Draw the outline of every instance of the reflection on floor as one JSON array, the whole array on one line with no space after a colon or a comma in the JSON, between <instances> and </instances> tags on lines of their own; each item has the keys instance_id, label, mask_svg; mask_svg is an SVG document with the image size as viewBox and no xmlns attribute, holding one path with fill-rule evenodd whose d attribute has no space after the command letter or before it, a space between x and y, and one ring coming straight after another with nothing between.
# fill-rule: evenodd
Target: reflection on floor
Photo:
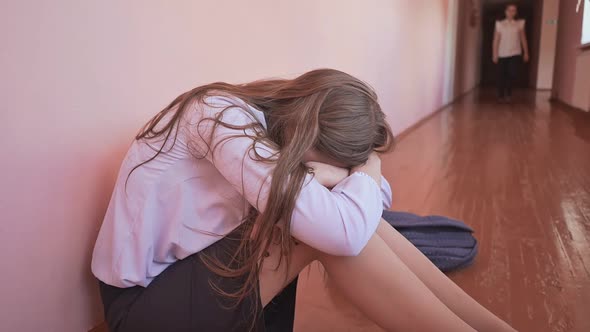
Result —
<instances>
[{"instance_id":1,"label":"reflection on floor","mask_svg":"<svg viewBox=\"0 0 590 332\"><path fill-rule=\"evenodd\" d=\"M474 265L450 276L467 292L520 331L590 331L590 114L548 103L549 93L519 92L513 104L495 104L492 91L481 91L472 93L433 117L401 139L395 151L383 159L384 173L394 188L394 209L423 214L443 214L463 220L474 228L480 244L480 253ZM296 331L381 331L330 288L325 288L319 268L312 268L308 275L305 271L300 281L296 314Z\"/></svg>"}]
</instances>

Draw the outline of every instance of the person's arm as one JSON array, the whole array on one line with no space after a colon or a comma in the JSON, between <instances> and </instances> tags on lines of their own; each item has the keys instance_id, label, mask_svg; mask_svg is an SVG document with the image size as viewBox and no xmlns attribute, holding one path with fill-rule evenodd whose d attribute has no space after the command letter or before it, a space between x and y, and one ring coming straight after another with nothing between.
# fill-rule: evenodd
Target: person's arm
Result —
<instances>
[{"instance_id":1,"label":"person's arm","mask_svg":"<svg viewBox=\"0 0 590 332\"><path fill-rule=\"evenodd\" d=\"M347 169L319 162L307 162L306 165L312 168L315 179L321 184L329 189L331 189L348 176L349 176L349 170ZM386 210L392 207L392 189L386 178L381 175L381 193L383 208Z\"/></svg>"},{"instance_id":2,"label":"person's arm","mask_svg":"<svg viewBox=\"0 0 590 332\"><path fill-rule=\"evenodd\" d=\"M529 51L528 44L524 27L525 27L525 22L523 19L521 24L520 31L520 40L523 51L523 61L528 62L530 58L529 55Z\"/></svg>"},{"instance_id":3,"label":"person's arm","mask_svg":"<svg viewBox=\"0 0 590 332\"><path fill-rule=\"evenodd\" d=\"M380 158L376 152L372 152L368 159L366 163L358 166L352 169L350 173L358 172L362 172L371 176L381 188L381 181L382 177L381 172L381 162Z\"/></svg>"},{"instance_id":4,"label":"person's arm","mask_svg":"<svg viewBox=\"0 0 590 332\"><path fill-rule=\"evenodd\" d=\"M347 169L320 162L312 161L304 163L309 167L312 168L312 173L315 179L326 188L331 189L335 187L339 183L343 180L350 175L350 171Z\"/></svg>"},{"instance_id":5,"label":"person's arm","mask_svg":"<svg viewBox=\"0 0 590 332\"><path fill-rule=\"evenodd\" d=\"M493 62L497 64L498 62L499 56L498 51L499 53L499 45L501 37L500 33L498 28L500 23L496 20L495 29L493 43Z\"/></svg>"},{"instance_id":6,"label":"person's arm","mask_svg":"<svg viewBox=\"0 0 590 332\"><path fill-rule=\"evenodd\" d=\"M292 217L291 228L292 236L318 250L332 255L347 256L354 256L359 254L375 231L379 223L382 212L381 190L378 184L372 176L375 166L367 166L366 173L359 169L348 176L330 190L322 185L310 174L305 180L296 202ZM194 111L196 119L190 119L190 131L199 154L207 152L205 156L245 199L260 212L264 211L269 193L274 164L255 160L254 153L251 149L253 139L243 136L244 132L253 133L249 130L233 129L220 125L213 131L213 121L206 120L198 125L200 119L216 117L223 109L235 103L232 99L225 97L211 97L206 100L212 105L198 105L199 109ZM238 126L251 124L255 119L240 108L232 107L223 112L222 121ZM258 143L255 152L266 158L277 154L272 148Z\"/></svg>"}]
</instances>

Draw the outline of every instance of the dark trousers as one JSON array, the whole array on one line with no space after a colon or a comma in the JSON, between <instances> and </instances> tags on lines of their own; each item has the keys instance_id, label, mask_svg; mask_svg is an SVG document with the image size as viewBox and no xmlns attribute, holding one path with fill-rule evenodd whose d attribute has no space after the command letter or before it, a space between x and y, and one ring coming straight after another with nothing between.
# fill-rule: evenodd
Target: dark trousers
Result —
<instances>
[{"instance_id":1,"label":"dark trousers","mask_svg":"<svg viewBox=\"0 0 590 332\"><path fill-rule=\"evenodd\" d=\"M498 95L499 98L510 97L512 93L513 82L517 76L518 66L521 59L520 54L515 56L507 57L503 57L499 58L498 65L498 77L497 81Z\"/></svg>"}]
</instances>

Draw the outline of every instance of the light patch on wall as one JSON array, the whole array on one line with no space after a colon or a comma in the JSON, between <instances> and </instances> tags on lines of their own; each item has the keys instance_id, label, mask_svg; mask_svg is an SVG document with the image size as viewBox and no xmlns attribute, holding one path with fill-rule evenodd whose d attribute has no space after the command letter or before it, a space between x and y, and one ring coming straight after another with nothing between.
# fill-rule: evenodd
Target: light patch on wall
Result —
<instances>
[{"instance_id":1,"label":"light patch on wall","mask_svg":"<svg viewBox=\"0 0 590 332\"><path fill-rule=\"evenodd\" d=\"M581 44L586 44L590 45L590 0L588 0L584 3L583 8L583 21L581 39ZM579 4L577 10L578 12L579 10Z\"/></svg>"}]
</instances>

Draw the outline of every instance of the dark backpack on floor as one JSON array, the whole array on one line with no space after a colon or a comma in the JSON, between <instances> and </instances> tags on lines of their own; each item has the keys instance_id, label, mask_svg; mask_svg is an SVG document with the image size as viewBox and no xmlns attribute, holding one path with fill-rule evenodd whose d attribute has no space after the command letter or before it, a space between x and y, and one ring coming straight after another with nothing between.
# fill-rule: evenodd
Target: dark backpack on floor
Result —
<instances>
[{"instance_id":1,"label":"dark backpack on floor","mask_svg":"<svg viewBox=\"0 0 590 332\"><path fill-rule=\"evenodd\" d=\"M384 211L382 217L392 226L413 244L441 270L446 272L463 268L470 265L474 260L478 250L478 244L476 239L472 236L473 230L463 222L442 216L419 216L411 213L394 211Z\"/></svg>"}]
</instances>

